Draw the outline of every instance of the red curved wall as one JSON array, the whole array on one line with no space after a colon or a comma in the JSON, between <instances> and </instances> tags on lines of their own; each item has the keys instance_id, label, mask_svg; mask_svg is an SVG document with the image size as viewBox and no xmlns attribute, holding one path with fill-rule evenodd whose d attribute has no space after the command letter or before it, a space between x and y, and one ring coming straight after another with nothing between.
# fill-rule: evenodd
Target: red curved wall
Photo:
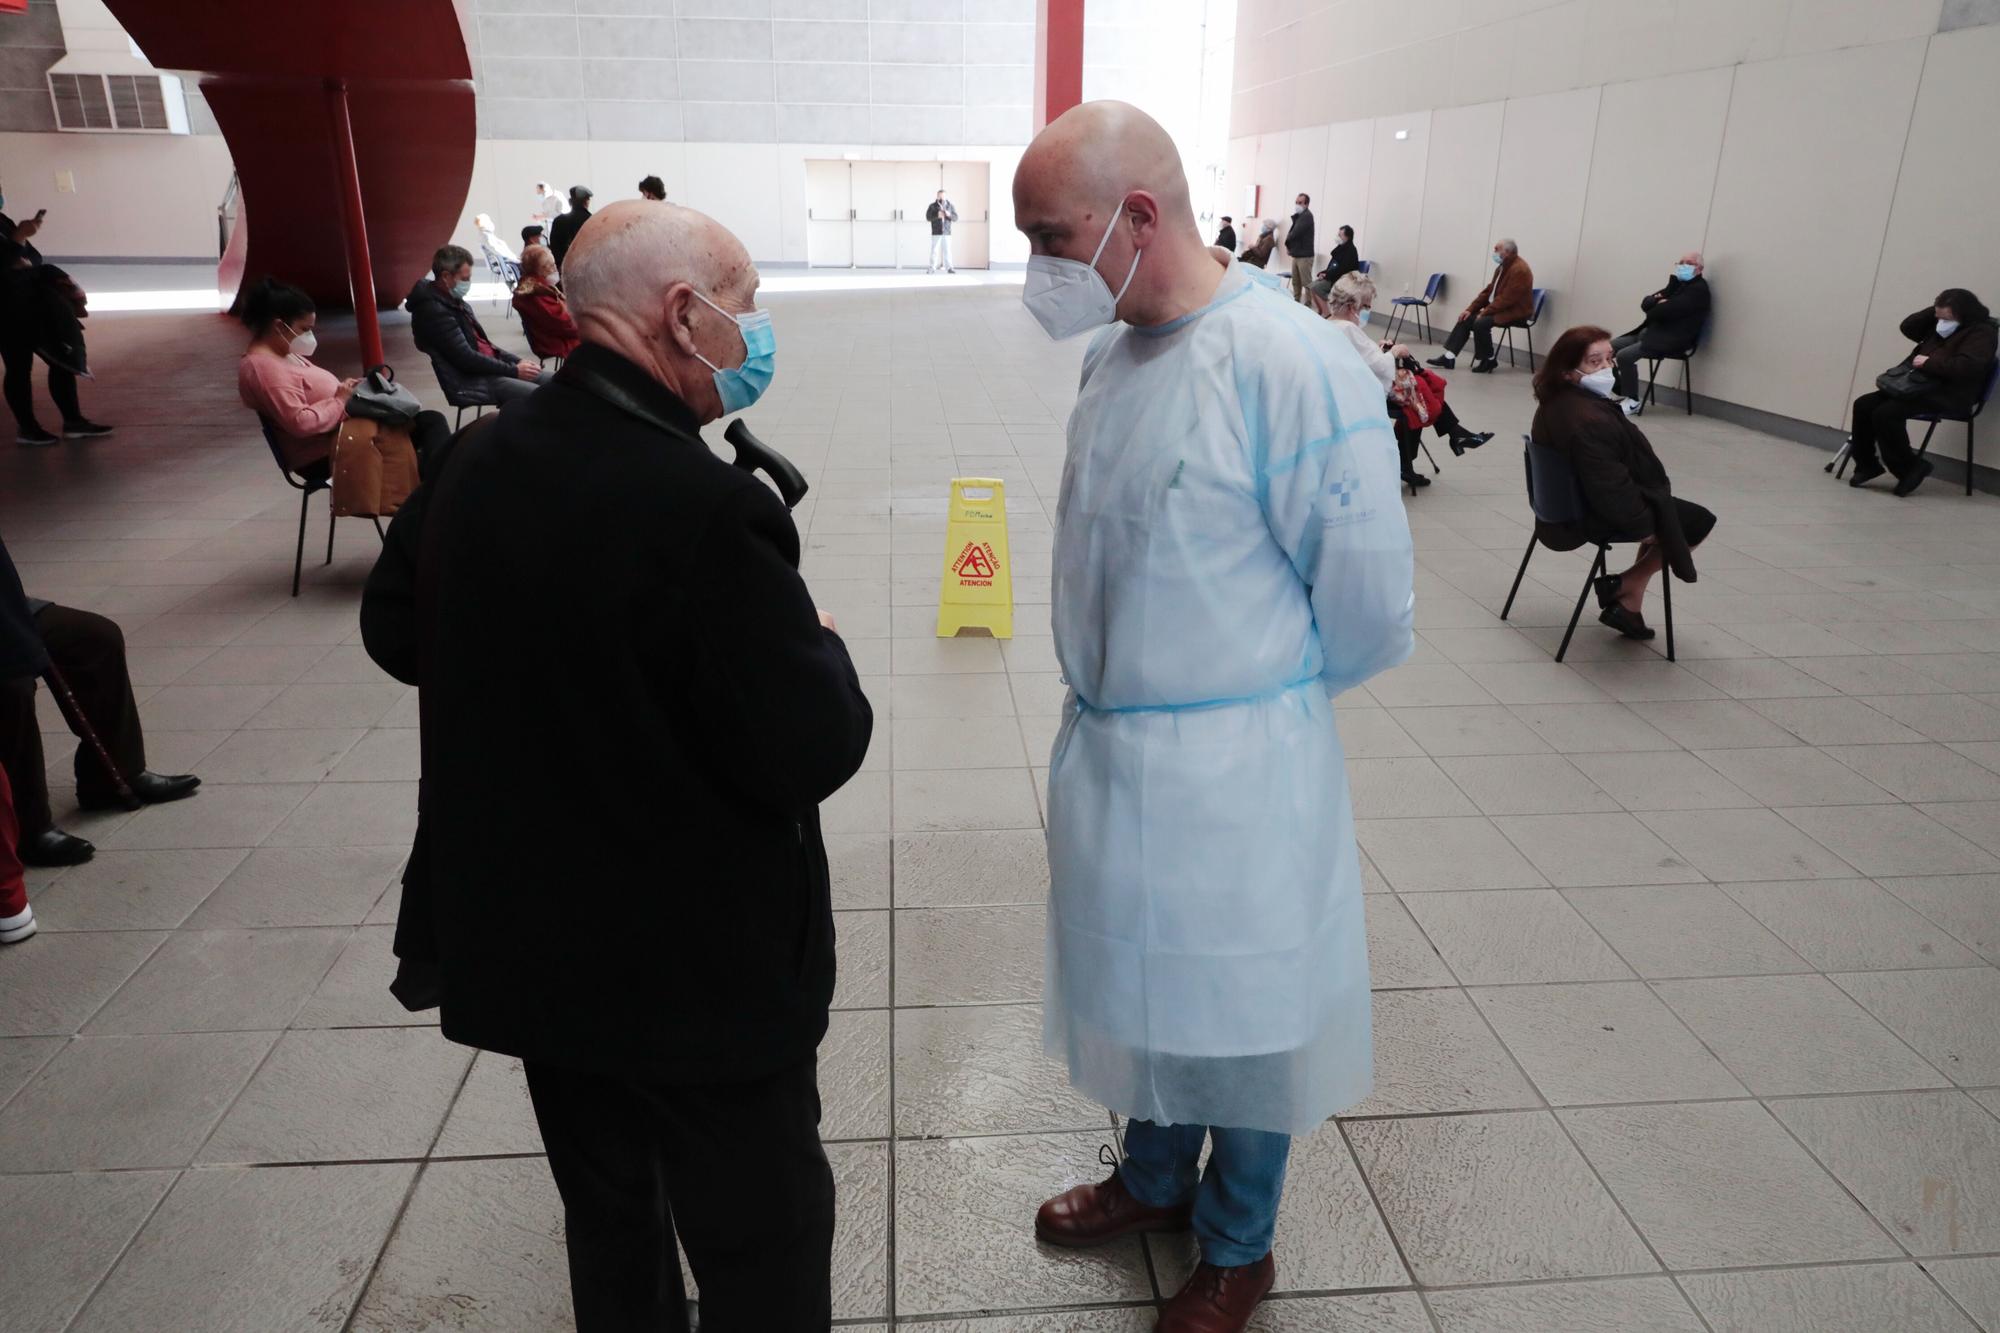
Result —
<instances>
[{"instance_id":1,"label":"red curved wall","mask_svg":"<svg viewBox=\"0 0 2000 1333\"><path fill-rule=\"evenodd\" d=\"M220 283L270 274L302 287L324 308L352 306L327 91L330 80L346 82L377 306L392 307L429 266L430 256L452 233L467 196L473 164L476 116L463 18L454 0L330 0L300 5L264 0L106 0L109 8L156 67L202 71L201 86L229 146L240 180L242 204L238 227L246 239L240 270L226 260Z\"/></svg>"}]
</instances>

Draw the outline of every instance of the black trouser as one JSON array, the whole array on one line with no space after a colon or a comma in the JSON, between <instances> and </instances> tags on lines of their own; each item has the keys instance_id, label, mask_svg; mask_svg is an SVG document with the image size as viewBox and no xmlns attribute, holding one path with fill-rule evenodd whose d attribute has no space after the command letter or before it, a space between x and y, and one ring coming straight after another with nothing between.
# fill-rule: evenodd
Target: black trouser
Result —
<instances>
[{"instance_id":1,"label":"black trouser","mask_svg":"<svg viewBox=\"0 0 2000 1333\"><path fill-rule=\"evenodd\" d=\"M1851 411L1851 459L1858 468L1876 466L1879 454L1880 464L1900 479L1906 476L1917 460L1910 443L1907 422L1912 415L1940 410L1939 405L1928 399L1891 396L1878 390L1864 394L1854 401Z\"/></svg>"},{"instance_id":2,"label":"black trouser","mask_svg":"<svg viewBox=\"0 0 2000 1333\"><path fill-rule=\"evenodd\" d=\"M1453 327L1444 344L1444 352L1455 357L1464 346L1469 334L1474 339L1475 359L1481 361L1492 360L1496 355L1492 337L1493 319L1486 315L1479 315L1468 319L1462 319Z\"/></svg>"},{"instance_id":3,"label":"black trouser","mask_svg":"<svg viewBox=\"0 0 2000 1333\"><path fill-rule=\"evenodd\" d=\"M36 359L32 339L8 334L0 343L0 358L5 358L4 394L6 402L23 434L39 430L33 402L32 374ZM82 420L77 393L77 378L71 371L51 365L46 373L49 391L66 424Z\"/></svg>"},{"instance_id":4,"label":"black trouser","mask_svg":"<svg viewBox=\"0 0 2000 1333\"><path fill-rule=\"evenodd\" d=\"M1623 398L1636 399L1639 395L1637 362L1648 358L1643 345L1643 334L1626 334L1613 338L1614 362L1614 393Z\"/></svg>"},{"instance_id":5,"label":"black trouser","mask_svg":"<svg viewBox=\"0 0 2000 1333\"><path fill-rule=\"evenodd\" d=\"M1392 408L1392 420L1404 472L1413 468L1420 447L1422 428L1411 426L1399 408ZM1430 424L1440 438L1448 439L1467 433L1449 405L1445 403Z\"/></svg>"},{"instance_id":6,"label":"black trouser","mask_svg":"<svg viewBox=\"0 0 2000 1333\"><path fill-rule=\"evenodd\" d=\"M122 633L114 622L93 613L51 604L38 613L34 620L52 662L67 683L90 726L127 779L145 768L143 734L127 668ZM35 677L0 682L0 762L7 769L23 837L34 837L52 827L46 764L35 708ZM80 797L112 795L113 781L88 743L79 743L73 766ZM81 741L82 732L77 720L64 706L64 716Z\"/></svg>"},{"instance_id":7,"label":"black trouser","mask_svg":"<svg viewBox=\"0 0 2000 1333\"><path fill-rule=\"evenodd\" d=\"M578 1333L685 1333L685 1297L674 1241L677 1233L700 1293L702 1333L825 1333L830 1323L834 1183L818 1133L820 1108L814 1060L776 1074L743 1083L677 1086L621 1079L526 1061L527 1081L554 1177L565 1204L568 1255Z\"/></svg>"}]
</instances>

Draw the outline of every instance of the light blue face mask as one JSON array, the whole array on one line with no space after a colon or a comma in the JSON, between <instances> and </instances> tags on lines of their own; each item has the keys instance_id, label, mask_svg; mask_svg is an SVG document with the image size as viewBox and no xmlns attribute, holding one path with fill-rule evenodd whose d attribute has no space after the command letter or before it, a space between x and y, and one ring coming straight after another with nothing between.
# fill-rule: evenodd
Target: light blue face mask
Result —
<instances>
[{"instance_id":1,"label":"light blue face mask","mask_svg":"<svg viewBox=\"0 0 2000 1333\"><path fill-rule=\"evenodd\" d=\"M1684 263L1676 266L1673 271L1673 276L1683 282L1691 282L1697 275L1693 265Z\"/></svg>"},{"instance_id":2,"label":"light blue face mask","mask_svg":"<svg viewBox=\"0 0 2000 1333\"><path fill-rule=\"evenodd\" d=\"M459 280L453 284L451 289L454 296L462 300L468 295L471 289L471 284L469 280Z\"/></svg>"},{"instance_id":3,"label":"light blue face mask","mask_svg":"<svg viewBox=\"0 0 2000 1333\"><path fill-rule=\"evenodd\" d=\"M728 311L698 290L695 295L705 303L735 321L744 340L745 358L739 367L721 367L696 351L696 356L712 369L714 383L725 414L741 411L751 406L762 396L774 377L775 335L769 311L758 310L739 315Z\"/></svg>"},{"instance_id":4,"label":"light blue face mask","mask_svg":"<svg viewBox=\"0 0 2000 1333\"><path fill-rule=\"evenodd\" d=\"M1936 331L1939 337L1949 337L1957 331L1960 326L1960 321L1954 319L1950 320L1940 319L1936 323Z\"/></svg>"}]
</instances>

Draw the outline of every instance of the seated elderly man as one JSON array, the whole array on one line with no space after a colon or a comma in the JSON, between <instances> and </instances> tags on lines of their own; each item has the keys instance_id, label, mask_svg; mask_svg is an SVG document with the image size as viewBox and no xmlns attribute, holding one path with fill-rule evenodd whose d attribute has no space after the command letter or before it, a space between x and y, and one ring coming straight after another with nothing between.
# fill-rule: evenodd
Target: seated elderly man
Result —
<instances>
[{"instance_id":1,"label":"seated elderly man","mask_svg":"<svg viewBox=\"0 0 2000 1333\"><path fill-rule=\"evenodd\" d=\"M1494 271L1492 278L1459 315L1439 354L1427 363L1441 369L1451 369L1469 337L1474 341L1473 373L1489 373L1498 365L1492 329L1517 324L1533 313L1533 273L1512 238L1501 238L1494 243L1491 254Z\"/></svg>"},{"instance_id":2,"label":"seated elderly man","mask_svg":"<svg viewBox=\"0 0 2000 1333\"><path fill-rule=\"evenodd\" d=\"M472 255L457 245L445 245L435 253L432 274L414 285L403 306L411 316L412 337L418 349L429 356L448 403L458 406L478 404L502 406L532 393L547 378L542 366L492 344L465 299L471 288Z\"/></svg>"},{"instance_id":3,"label":"seated elderly man","mask_svg":"<svg viewBox=\"0 0 2000 1333\"><path fill-rule=\"evenodd\" d=\"M1711 293L1705 276L1701 252L1691 250L1679 258L1663 288L1642 298L1643 324L1612 340L1615 360L1615 390L1622 408L1630 415L1639 415L1637 362L1647 359L1682 356L1696 345L1711 309Z\"/></svg>"},{"instance_id":4,"label":"seated elderly man","mask_svg":"<svg viewBox=\"0 0 2000 1333\"><path fill-rule=\"evenodd\" d=\"M571 250L565 277L582 344L541 392L460 435L393 523L362 603L364 645L385 671L421 688L422 810L397 926L398 994L415 1007L439 1003L446 1038L520 1058L564 1213L578 1330L686 1330L676 1235L685 1249L710 1333L825 1333L828 1327L835 1184L820 1142L815 1052L827 1028L835 962L829 871L817 808L861 767L873 718L847 650L799 576L800 535L772 490L709 451L699 428L753 403L772 379L776 343L746 248L715 220L672 203L627 200L598 213ZM559 856L524 864L518 834L528 828L563 831ZM535 629L546 608L560 608L561 633Z\"/></svg>"},{"instance_id":5,"label":"seated elderly man","mask_svg":"<svg viewBox=\"0 0 2000 1333\"><path fill-rule=\"evenodd\" d=\"M19 824L19 859L29 866L64 866L90 860L95 846L55 826L50 800L46 763L35 700L38 676L60 680L66 692L57 695L57 707L80 740L74 762L77 807L83 810L119 808L129 804L95 746L86 737L85 723L128 784L133 803L162 803L190 796L201 783L195 775L159 775L146 770L144 739L118 625L103 616L26 597L6 546L0 543L0 768L5 770Z\"/></svg>"}]
</instances>

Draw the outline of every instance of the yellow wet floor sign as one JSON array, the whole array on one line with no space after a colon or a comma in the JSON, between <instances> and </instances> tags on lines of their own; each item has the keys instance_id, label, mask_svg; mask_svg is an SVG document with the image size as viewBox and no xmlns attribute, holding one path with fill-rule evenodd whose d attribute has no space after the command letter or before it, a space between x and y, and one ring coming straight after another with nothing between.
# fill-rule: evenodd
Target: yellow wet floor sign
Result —
<instances>
[{"instance_id":1,"label":"yellow wet floor sign","mask_svg":"<svg viewBox=\"0 0 2000 1333\"><path fill-rule=\"evenodd\" d=\"M961 478L952 480L937 630L938 637L954 637L970 631L984 631L997 639L1011 638L1013 601L1003 482L997 479Z\"/></svg>"}]
</instances>

